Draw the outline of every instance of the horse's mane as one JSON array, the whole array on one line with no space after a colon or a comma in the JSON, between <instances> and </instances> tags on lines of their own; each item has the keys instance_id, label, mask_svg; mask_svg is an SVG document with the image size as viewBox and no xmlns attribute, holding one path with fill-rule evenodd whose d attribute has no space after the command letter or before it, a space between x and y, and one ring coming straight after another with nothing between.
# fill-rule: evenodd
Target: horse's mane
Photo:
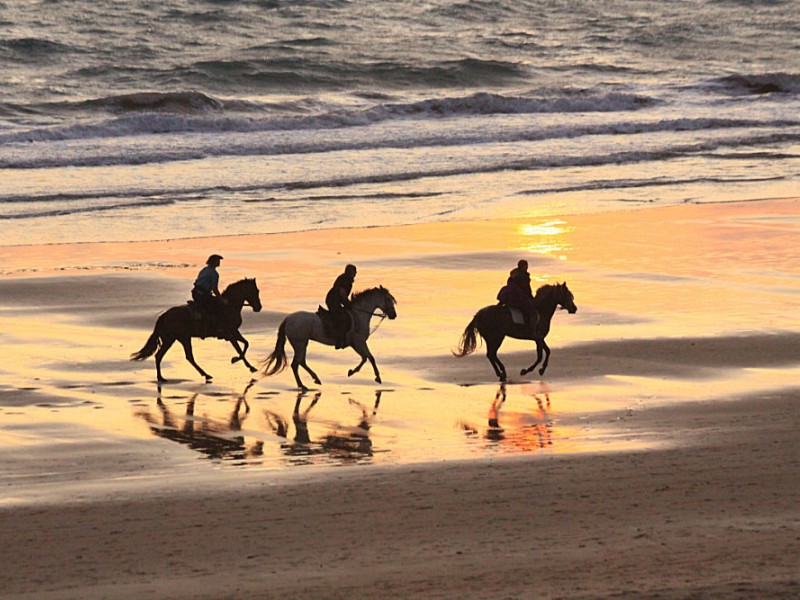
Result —
<instances>
[{"instance_id":1,"label":"horse's mane","mask_svg":"<svg viewBox=\"0 0 800 600\"><path fill-rule=\"evenodd\" d=\"M560 285L558 284L546 284L537 288L536 292L533 297L541 299L549 295L551 295L554 289Z\"/></svg>"},{"instance_id":2,"label":"horse's mane","mask_svg":"<svg viewBox=\"0 0 800 600\"><path fill-rule=\"evenodd\" d=\"M567 290L566 286L566 282L559 284L546 284L541 286L537 289L533 299L536 302L540 302L553 299L558 302L558 295L557 297L558 290L563 289Z\"/></svg>"},{"instance_id":3,"label":"horse's mane","mask_svg":"<svg viewBox=\"0 0 800 600\"><path fill-rule=\"evenodd\" d=\"M370 288L354 293L350 301L355 302L376 292L386 293L396 305L396 300L389 291L381 286Z\"/></svg>"},{"instance_id":4,"label":"horse's mane","mask_svg":"<svg viewBox=\"0 0 800 600\"><path fill-rule=\"evenodd\" d=\"M226 294L227 293L234 288L239 286L247 282L253 282L256 280L254 279L245 278L243 279L233 283L229 284L222 293L222 295Z\"/></svg>"}]
</instances>

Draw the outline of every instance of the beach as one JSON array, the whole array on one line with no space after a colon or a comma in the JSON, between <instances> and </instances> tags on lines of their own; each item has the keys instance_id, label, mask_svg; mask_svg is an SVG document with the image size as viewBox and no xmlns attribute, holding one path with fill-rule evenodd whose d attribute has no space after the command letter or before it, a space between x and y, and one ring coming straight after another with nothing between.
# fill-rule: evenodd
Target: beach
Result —
<instances>
[{"instance_id":1,"label":"beach","mask_svg":"<svg viewBox=\"0 0 800 600\"><path fill-rule=\"evenodd\" d=\"M0 598L177 598L274 597L300 593L310 597L793 598L800 595L800 454L796 432L800 422L800 294L799 199L781 199L400 226L156 241L5 246L0 249L0 338L6 349L0 388L0 533L3 538ZM255 276L264 310L244 308L242 332L251 344L247 355L255 364L272 351L279 322L293 310L314 310L346 262L358 265L357 290L384 285L397 300L398 319L377 322L369 342L384 381L375 383L369 365L348 379L356 354L311 344L308 359L323 383L299 394L289 370L268 378L231 363L232 348L220 340L196 340L195 357L215 378L207 385L174 347L163 361L168 384L156 385L153 361L131 362L127 358L144 344L160 311L186 301L193 276L211 251L223 254L222 285ZM482 352L456 359L451 352L476 310L490 303L519 257L528 259L535 286L567 282L579 309L574 316L558 310L548 340L553 354L545 376L518 374L534 360L532 344L509 339L499 351L511 377L501 386Z\"/></svg>"}]
</instances>

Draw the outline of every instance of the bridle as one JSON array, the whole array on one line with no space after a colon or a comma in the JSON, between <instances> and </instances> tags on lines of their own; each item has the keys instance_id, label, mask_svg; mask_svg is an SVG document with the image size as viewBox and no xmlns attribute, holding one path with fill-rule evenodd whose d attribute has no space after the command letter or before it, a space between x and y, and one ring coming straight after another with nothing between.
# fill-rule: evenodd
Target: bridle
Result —
<instances>
[{"instance_id":1,"label":"bridle","mask_svg":"<svg viewBox=\"0 0 800 600\"><path fill-rule=\"evenodd\" d=\"M366 314L370 315L372 317L378 317L380 320L371 329L369 335L371 335L379 328L382 323L388 316L385 311L381 309L379 313L377 307L375 310L371 311L353 306L353 310ZM386 296L384 296L384 300L386 300Z\"/></svg>"}]
</instances>

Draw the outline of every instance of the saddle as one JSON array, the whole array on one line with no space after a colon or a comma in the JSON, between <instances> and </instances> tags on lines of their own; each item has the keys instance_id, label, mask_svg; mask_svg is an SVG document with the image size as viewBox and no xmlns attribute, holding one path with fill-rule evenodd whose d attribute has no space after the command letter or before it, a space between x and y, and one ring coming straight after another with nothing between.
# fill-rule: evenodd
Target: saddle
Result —
<instances>
[{"instance_id":1,"label":"saddle","mask_svg":"<svg viewBox=\"0 0 800 600\"><path fill-rule=\"evenodd\" d=\"M319 305L316 313L320 318L325 335L334 339L338 337L339 333L339 326L329 310L321 305ZM347 319L347 326L346 330L349 332L353 326L353 319L350 311L346 311Z\"/></svg>"},{"instance_id":2,"label":"saddle","mask_svg":"<svg viewBox=\"0 0 800 600\"><path fill-rule=\"evenodd\" d=\"M508 311L514 325L518 328L523 328L526 333L532 336L535 336L538 328L538 318L529 323L526 323L525 316L525 311L517 307L507 305L503 303L498 304Z\"/></svg>"},{"instance_id":3,"label":"saddle","mask_svg":"<svg viewBox=\"0 0 800 600\"><path fill-rule=\"evenodd\" d=\"M513 323L517 325L524 325L525 323L524 315L522 310L516 307L509 306L505 305L508 310L509 310Z\"/></svg>"},{"instance_id":4,"label":"saddle","mask_svg":"<svg viewBox=\"0 0 800 600\"><path fill-rule=\"evenodd\" d=\"M193 300L188 300L187 305L191 318L198 326L200 330L199 338L204 339L208 337L217 337L224 340L225 332L221 322L219 313L212 321L212 316L209 311L201 307L198 303Z\"/></svg>"}]
</instances>

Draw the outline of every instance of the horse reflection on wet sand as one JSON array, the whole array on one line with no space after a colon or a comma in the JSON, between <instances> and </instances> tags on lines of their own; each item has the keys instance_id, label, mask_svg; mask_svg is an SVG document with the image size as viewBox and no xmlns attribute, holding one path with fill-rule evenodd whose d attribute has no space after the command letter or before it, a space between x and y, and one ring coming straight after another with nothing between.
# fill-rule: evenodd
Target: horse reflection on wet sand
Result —
<instances>
[{"instance_id":1,"label":"horse reflection on wet sand","mask_svg":"<svg viewBox=\"0 0 800 600\"><path fill-rule=\"evenodd\" d=\"M221 460L245 461L263 456L263 441L257 440L248 446L241 432L242 424L249 414L250 409L245 397L252 383L237 398L234 408L229 417L227 423L216 421L205 417L199 418L195 416L195 406L199 394L195 393L188 398L184 416L175 417L162 400L160 385L156 402L161 414L160 422L148 411L140 411L136 414L148 422L151 430L156 436L174 441L186 446L212 459ZM245 410L241 413L243 405Z\"/></svg>"},{"instance_id":2,"label":"horse reflection on wet sand","mask_svg":"<svg viewBox=\"0 0 800 600\"><path fill-rule=\"evenodd\" d=\"M325 455L340 461L349 462L358 462L373 456L373 447L370 432L372 421L377 414L381 399L382 390L377 390L374 405L371 409L355 400L348 398L348 403L359 408L362 415L354 427L336 427L334 431L314 441L309 433L308 418L310 412L320 400L322 393L316 392L309 405L301 411L302 403L306 396L305 392L298 393L292 415L295 434L292 442L286 441L281 446L284 453L296 464L311 464L310 457ZM289 436L288 421L272 411L265 411L268 421L271 425L275 434L288 440Z\"/></svg>"},{"instance_id":3,"label":"horse reflection on wet sand","mask_svg":"<svg viewBox=\"0 0 800 600\"><path fill-rule=\"evenodd\" d=\"M464 357L474 352L477 346L477 337L478 333L485 340L487 357L497 376L503 382L507 380L505 366L496 355L505 337L535 341L537 348L537 359L530 367L521 370L520 375L524 376L541 363L539 375L544 375L549 363L550 348L544 341L549 332L553 315L558 307L565 309L568 313L573 314L577 311L573 295L565 283L554 285L544 285L538 289L533 300L536 307L537 322L532 326L514 323L509 308L503 305L492 305L480 309L464 330L457 349L453 351L455 357Z\"/></svg>"},{"instance_id":4,"label":"horse reflection on wet sand","mask_svg":"<svg viewBox=\"0 0 800 600\"><path fill-rule=\"evenodd\" d=\"M536 402L536 410L531 414L517 414L515 421L511 426L504 427L501 423L501 410L506 402L507 396L506 383L501 383L489 408L487 420L488 424L482 437L493 446L500 445L512 447L517 450L527 451L544 449L553 446L553 421L550 413L551 403L549 393L540 394L536 393L530 395ZM476 438L481 435L479 428L461 421L458 425L471 438Z\"/></svg>"}]
</instances>

